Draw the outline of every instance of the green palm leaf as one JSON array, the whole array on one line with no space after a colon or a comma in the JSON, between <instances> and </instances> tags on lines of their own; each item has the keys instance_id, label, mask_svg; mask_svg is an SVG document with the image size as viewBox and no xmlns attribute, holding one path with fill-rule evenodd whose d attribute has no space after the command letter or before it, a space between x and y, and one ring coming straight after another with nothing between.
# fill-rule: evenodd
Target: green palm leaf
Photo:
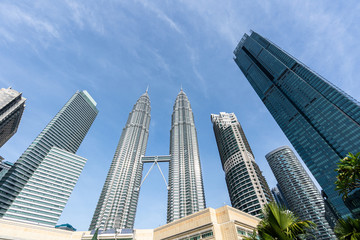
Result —
<instances>
[{"instance_id":1,"label":"green palm leaf","mask_svg":"<svg viewBox=\"0 0 360 240\"><path fill-rule=\"evenodd\" d=\"M345 219L339 219L339 220L335 227L334 231L339 240L359 240L360 238L360 220L358 219L353 219L349 217Z\"/></svg>"},{"instance_id":2,"label":"green palm leaf","mask_svg":"<svg viewBox=\"0 0 360 240\"><path fill-rule=\"evenodd\" d=\"M302 221L297 218L292 212L279 206L273 202L264 206L263 211L264 218L258 226L258 230L260 238L265 240L270 239L286 240L297 239L301 237L301 235L305 235L308 231L316 226L313 222L309 221Z\"/></svg>"}]
</instances>

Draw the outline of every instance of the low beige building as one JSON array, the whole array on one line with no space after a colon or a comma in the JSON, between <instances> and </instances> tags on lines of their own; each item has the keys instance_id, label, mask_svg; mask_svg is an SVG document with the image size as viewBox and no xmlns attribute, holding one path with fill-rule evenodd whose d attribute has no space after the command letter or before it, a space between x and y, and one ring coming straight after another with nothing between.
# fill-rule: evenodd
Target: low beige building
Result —
<instances>
[{"instance_id":1,"label":"low beige building","mask_svg":"<svg viewBox=\"0 0 360 240\"><path fill-rule=\"evenodd\" d=\"M196 240L200 239L233 240L242 239L242 236L252 233L258 224L260 219L236 209L228 206L224 206L218 209L208 208L165 225L158 228L154 229L154 240Z\"/></svg>"},{"instance_id":2,"label":"low beige building","mask_svg":"<svg viewBox=\"0 0 360 240\"><path fill-rule=\"evenodd\" d=\"M217 209L209 208L198 212L152 230L153 229L135 229L133 233L127 233L119 232L99 234L98 239L117 240L194 240L206 239L209 240L213 239L220 240L237 240L242 239L242 236L247 235L253 231L259 223L260 219L231 207L226 206ZM89 231L80 231L74 232L65 230L39 226L32 224L11 221L0 219L0 240L89 240L93 237Z\"/></svg>"},{"instance_id":3,"label":"low beige building","mask_svg":"<svg viewBox=\"0 0 360 240\"><path fill-rule=\"evenodd\" d=\"M0 219L0 240L81 240L82 236L83 236L84 232L76 232L59 229L48 227L40 226L33 224L25 223L9 220Z\"/></svg>"}]
</instances>

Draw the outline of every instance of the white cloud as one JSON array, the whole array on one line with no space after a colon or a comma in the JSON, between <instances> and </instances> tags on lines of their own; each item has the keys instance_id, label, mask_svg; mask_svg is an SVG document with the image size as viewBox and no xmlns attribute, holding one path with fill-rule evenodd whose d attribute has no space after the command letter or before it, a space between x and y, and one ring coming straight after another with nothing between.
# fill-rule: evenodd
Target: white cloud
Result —
<instances>
[{"instance_id":1,"label":"white cloud","mask_svg":"<svg viewBox=\"0 0 360 240\"><path fill-rule=\"evenodd\" d=\"M198 84L205 97L208 97L208 84L198 69L198 61L199 57L195 49L190 46L187 43L186 45L186 49L187 49L189 53L189 57L191 62L192 69L198 81Z\"/></svg>"},{"instance_id":2,"label":"white cloud","mask_svg":"<svg viewBox=\"0 0 360 240\"><path fill-rule=\"evenodd\" d=\"M38 34L45 34L51 37L56 38L60 36L58 31L54 25L47 21L36 16L30 14L24 11L18 7L13 5L1 3L0 6L0 18L3 25L7 24L7 30L3 30L8 38L13 39L10 32L14 30L14 26L18 27L20 25L31 30L36 32Z\"/></svg>"},{"instance_id":3,"label":"white cloud","mask_svg":"<svg viewBox=\"0 0 360 240\"><path fill-rule=\"evenodd\" d=\"M1 27L0 26L0 31L1 41L6 42L11 42L15 41L14 37L13 36L10 32L5 29Z\"/></svg>"},{"instance_id":4,"label":"white cloud","mask_svg":"<svg viewBox=\"0 0 360 240\"><path fill-rule=\"evenodd\" d=\"M157 50L151 50L149 47L149 49L155 57L155 60L158 65L161 69L165 71L169 74L170 73L170 69L168 64L164 58L161 54L159 54Z\"/></svg>"},{"instance_id":5,"label":"white cloud","mask_svg":"<svg viewBox=\"0 0 360 240\"><path fill-rule=\"evenodd\" d=\"M96 4L90 7L89 8L90 4L86 5L79 3L78 1L66 0L66 5L70 8L72 17L71 18L77 25L80 29L84 29L84 28L88 27L98 33L103 34L104 34L105 30L102 20L100 16L102 11L96 13L95 10L101 10L101 6L95 6Z\"/></svg>"},{"instance_id":6,"label":"white cloud","mask_svg":"<svg viewBox=\"0 0 360 240\"><path fill-rule=\"evenodd\" d=\"M140 2L143 6L144 7L149 10L156 14L157 17L161 20L168 24L171 28L177 32L182 35L184 34L179 25L166 14L165 13L165 12L160 9L160 8L153 4L148 1L144 0L139 0L136 2Z\"/></svg>"},{"instance_id":7,"label":"white cloud","mask_svg":"<svg viewBox=\"0 0 360 240\"><path fill-rule=\"evenodd\" d=\"M196 15L204 21L199 22L193 21L193 24L202 24L201 29L207 28L211 31L216 32L218 37L223 39L231 46L235 45L241 36L238 36L239 29L242 29L244 25L244 20L243 22L241 18L243 14L238 11L237 6L239 6L239 2L229 1L211 1L201 0L197 1L187 0L182 0L181 3L189 10L196 13ZM246 6L242 1L241 6Z\"/></svg>"}]
</instances>

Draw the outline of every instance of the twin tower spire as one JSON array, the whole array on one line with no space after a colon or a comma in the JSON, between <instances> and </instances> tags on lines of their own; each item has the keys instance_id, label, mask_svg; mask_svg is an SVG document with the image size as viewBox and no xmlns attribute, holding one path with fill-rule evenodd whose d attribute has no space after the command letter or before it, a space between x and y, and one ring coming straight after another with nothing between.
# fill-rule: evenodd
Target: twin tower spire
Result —
<instances>
[{"instance_id":1,"label":"twin tower spire","mask_svg":"<svg viewBox=\"0 0 360 240\"><path fill-rule=\"evenodd\" d=\"M142 158L145 154L149 134L150 114L150 101L147 87L146 91L137 101L129 115L126 125L123 130L109 171L98 202L89 230L98 229L102 230L113 229L133 228L141 183L143 167ZM190 103L186 95L181 88L174 105L172 117L170 140L169 184L168 193L167 221L170 222L203 209L206 207L196 131L195 127L193 114Z\"/></svg>"}]
</instances>

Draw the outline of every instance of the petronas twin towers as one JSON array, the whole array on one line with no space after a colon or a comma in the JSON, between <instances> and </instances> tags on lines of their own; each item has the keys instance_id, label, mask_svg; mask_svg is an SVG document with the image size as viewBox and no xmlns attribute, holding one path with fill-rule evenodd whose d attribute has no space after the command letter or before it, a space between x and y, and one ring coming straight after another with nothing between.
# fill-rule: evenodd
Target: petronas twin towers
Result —
<instances>
[{"instance_id":1,"label":"petronas twin towers","mask_svg":"<svg viewBox=\"0 0 360 240\"><path fill-rule=\"evenodd\" d=\"M147 90L138 100L130 113L125 127L122 132L114 157L103 188L90 226L90 230L97 229L103 230L114 229L133 228L141 183L143 166L142 160L145 154L149 132L150 117L150 101ZM169 177L167 221L170 222L203 209L206 207L204 193L197 138L193 115L189 100L181 88L181 90L176 99L173 110L170 140L170 156L165 157L170 159L169 164Z\"/></svg>"}]
</instances>

